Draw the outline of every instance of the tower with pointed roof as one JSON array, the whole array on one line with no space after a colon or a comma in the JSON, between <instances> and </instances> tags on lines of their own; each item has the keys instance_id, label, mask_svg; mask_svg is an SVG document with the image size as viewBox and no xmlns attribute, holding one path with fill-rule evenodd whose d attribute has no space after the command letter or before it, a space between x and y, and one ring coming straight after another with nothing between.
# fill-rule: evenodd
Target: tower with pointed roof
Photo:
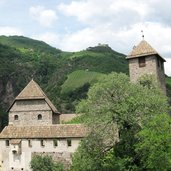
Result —
<instances>
[{"instance_id":1,"label":"tower with pointed roof","mask_svg":"<svg viewBox=\"0 0 171 171\"><path fill-rule=\"evenodd\" d=\"M37 83L32 79L28 84L15 99L12 105L10 106L9 111L9 125L44 125L55 124L59 123L59 113L56 108L48 98Z\"/></svg>"},{"instance_id":2,"label":"tower with pointed roof","mask_svg":"<svg viewBox=\"0 0 171 171\"><path fill-rule=\"evenodd\" d=\"M136 46L135 46L128 56L126 58L129 62L129 71L130 79L132 82L136 82L140 77L146 74L148 74L153 75L158 82L159 83L159 87L163 90L164 93L166 93L165 79L164 66L165 59L160 56L159 54L147 41L143 40Z\"/></svg>"}]
</instances>

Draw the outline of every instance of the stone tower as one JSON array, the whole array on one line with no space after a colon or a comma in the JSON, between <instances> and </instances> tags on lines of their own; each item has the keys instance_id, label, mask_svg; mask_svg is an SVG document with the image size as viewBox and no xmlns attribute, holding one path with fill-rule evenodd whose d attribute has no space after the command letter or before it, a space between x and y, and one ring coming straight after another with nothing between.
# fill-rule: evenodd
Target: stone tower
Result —
<instances>
[{"instance_id":1,"label":"stone tower","mask_svg":"<svg viewBox=\"0 0 171 171\"><path fill-rule=\"evenodd\" d=\"M129 69L130 79L132 82L136 82L141 76L145 74L149 74L154 75L159 84L159 86L163 91L166 95L165 75L164 70L164 65L165 59L161 57L155 49L149 44L144 40L143 40L136 46L135 46L131 52L126 58L129 62Z\"/></svg>"},{"instance_id":2,"label":"stone tower","mask_svg":"<svg viewBox=\"0 0 171 171\"><path fill-rule=\"evenodd\" d=\"M59 113L55 106L52 103L45 94L37 83L33 80L31 80L28 84L15 99L12 105L10 106L9 111L9 125L21 125L19 126L28 125L45 125L58 124L59 122Z\"/></svg>"}]
</instances>

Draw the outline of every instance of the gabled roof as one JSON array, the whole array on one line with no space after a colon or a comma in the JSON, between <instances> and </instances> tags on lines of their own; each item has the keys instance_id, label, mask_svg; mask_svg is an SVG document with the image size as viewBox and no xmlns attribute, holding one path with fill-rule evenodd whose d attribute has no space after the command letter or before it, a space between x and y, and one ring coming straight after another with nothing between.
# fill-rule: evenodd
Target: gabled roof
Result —
<instances>
[{"instance_id":1,"label":"gabled roof","mask_svg":"<svg viewBox=\"0 0 171 171\"><path fill-rule=\"evenodd\" d=\"M137 45L137 46L133 48L133 49L130 53L126 58L127 59L140 57L145 56L156 55L163 59L164 62L166 60L162 58L158 53L147 41L143 40Z\"/></svg>"},{"instance_id":2,"label":"gabled roof","mask_svg":"<svg viewBox=\"0 0 171 171\"><path fill-rule=\"evenodd\" d=\"M16 98L16 100L27 99L44 99L46 95L44 93L38 84L32 79L27 85L20 93Z\"/></svg>"},{"instance_id":3,"label":"gabled roof","mask_svg":"<svg viewBox=\"0 0 171 171\"><path fill-rule=\"evenodd\" d=\"M55 113L59 113L55 106L53 104L48 98L38 84L32 79L27 85L20 93L15 99L13 103L9 109L11 108L15 101L20 100L29 100L40 99L44 99L49 106L52 110Z\"/></svg>"},{"instance_id":4,"label":"gabled roof","mask_svg":"<svg viewBox=\"0 0 171 171\"><path fill-rule=\"evenodd\" d=\"M0 139L8 138L9 139L14 139L31 138L73 138L83 137L87 136L88 132L88 128L81 124L56 124L58 125L36 126L6 126L0 134Z\"/></svg>"}]
</instances>

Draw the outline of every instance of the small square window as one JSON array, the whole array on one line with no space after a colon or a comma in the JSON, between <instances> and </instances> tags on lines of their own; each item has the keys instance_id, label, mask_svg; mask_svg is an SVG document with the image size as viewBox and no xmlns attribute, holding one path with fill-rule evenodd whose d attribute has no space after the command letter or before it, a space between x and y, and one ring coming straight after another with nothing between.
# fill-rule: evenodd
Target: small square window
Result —
<instances>
[{"instance_id":1,"label":"small square window","mask_svg":"<svg viewBox=\"0 0 171 171\"><path fill-rule=\"evenodd\" d=\"M6 140L5 142L6 146L9 146L9 140Z\"/></svg>"},{"instance_id":2,"label":"small square window","mask_svg":"<svg viewBox=\"0 0 171 171\"><path fill-rule=\"evenodd\" d=\"M67 145L68 147L72 146L72 142L71 139L67 139Z\"/></svg>"},{"instance_id":3,"label":"small square window","mask_svg":"<svg viewBox=\"0 0 171 171\"><path fill-rule=\"evenodd\" d=\"M28 140L28 146L31 147L32 147L32 141L30 140Z\"/></svg>"},{"instance_id":4,"label":"small square window","mask_svg":"<svg viewBox=\"0 0 171 171\"><path fill-rule=\"evenodd\" d=\"M145 57L142 57L138 58L139 63L139 67L145 67L146 66L146 62Z\"/></svg>"},{"instance_id":5,"label":"small square window","mask_svg":"<svg viewBox=\"0 0 171 171\"><path fill-rule=\"evenodd\" d=\"M45 144L44 140L40 140L40 144L43 148L45 145Z\"/></svg>"},{"instance_id":6,"label":"small square window","mask_svg":"<svg viewBox=\"0 0 171 171\"><path fill-rule=\"evenodd\" d=\"M14 115L14 120L18 120L19 119L18 115Z\"/></svg>"},{"instance_id":7,"label":"small square window","mask_svg":"<svg viewBox=\"0 0 171 171\"><path fill-rule=\"evenodd\" d=\"M58 145L58 140L56 139L54 139L53 142L54 147L57 147Z\"/></svg>"}]
</instances>

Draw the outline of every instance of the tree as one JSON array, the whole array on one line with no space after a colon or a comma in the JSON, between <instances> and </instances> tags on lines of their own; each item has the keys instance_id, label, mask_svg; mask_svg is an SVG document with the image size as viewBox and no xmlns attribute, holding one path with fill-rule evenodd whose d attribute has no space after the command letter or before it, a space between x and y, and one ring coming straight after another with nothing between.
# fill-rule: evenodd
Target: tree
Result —
<instances>
[{"instance_id":1,"label":"tree","mask_svg":"<svg viewBox=\"0 0 171 171\"><path fill-rule=\"evenodd\" d=\"M138 138L134 136L141 130L142 126L146 124L146 122L152 120L155 116L159 114L168 112L168 108L167 99L158 88L153 87L152 89L149 89L149 86L144 86L140 84L134 84L129 81L129 77L124 74L119 74L113 73L104 77L89 90L88 94L88 98L80 103L77 108L77 113L81 113L85 123L91 128L91 132L99 137L102 141L101 145L99 149L99 153L103 153L104 158L105 163L100 165L106 166L102 170L106 168L110 165L110 160L105 160L109 156L113 156L117 162L113 162L113 170L117 168L117 170L138 170L140 164L140 160L135 150L135 145L138 141ZM87 155L87 161L91 162L91 155ZM84 148L86 154L88 147L87 147L82 146L78 149ZM91 146L91 142L93 143L96 140L92 137L91 141L88 145ZM83 162L80 156L80 168ZM86 167L90 164L86 163L84 170L86 171ZM113 150L112 154L108 152Z\"/></svg>"},{"instance_id":2,"label":"tree","mask_svg":"<svg viewBox=\"0 0 171 171\"><path fill-rule=\"evenodd\" d=\"M171 170L171 117L167 114L163 114L159 115L156 115L151 121L147 123L137 135L139 139L138 145L137 143L136 145L136 151L140 156L143 169L148 170L157 170L164 171Z\"/></svg>"},{"instance_id":3,"label":"tree","mask_svg":"<svg viewBox=\"0 0 171 171\"><path fill-rule=\"evenodd\" d=\"M104 152L101 149L101 148L103 145L103 141L100 136L96 135L98 134L91 133L87 138L83 140L78 148L78 149L74 154L72 160L72 164L73 162L71 169L73 171L98 171L96 170L101 171L102 165L102 161L104 156Z\"/></svg>"},{"instance_id":4,"label":"tree","mask_svg":"<svg viewBox=\"0 0 171 171\"><path fill-rule=\"evenodd\" d=\"M37 155L33 157L30 164L31 165L31 169L34 171L64 171L64 168L62 164L60 163L55 163L52 159L52 157L48 156L41 156Z\"/></svg>"},{"instance_id":5,"label":"tree","mask_svg":"<svg viewBox=\"0 0 171 171\"><path fill-rule=\"evenodd\" d=\"M154 75L152 74L145 74L141 76L138 80L139 83L143 86L148 88L149 89L154 89L160 86L159 85L159 84L156 79Z\"/></svg>"}]
</instances>

